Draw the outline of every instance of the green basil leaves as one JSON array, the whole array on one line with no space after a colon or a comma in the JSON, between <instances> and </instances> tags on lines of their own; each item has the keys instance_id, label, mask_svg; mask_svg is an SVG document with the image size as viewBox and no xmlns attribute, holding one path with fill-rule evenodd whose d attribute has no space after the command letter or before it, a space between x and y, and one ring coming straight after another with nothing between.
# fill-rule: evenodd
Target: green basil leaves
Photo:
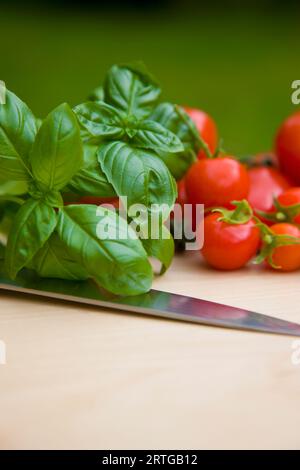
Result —
<instances>
[{"instance_id":1,"label":"green basil leaves","mask_svg":"<svg viewBox=\"0 0 300 470\"><path fill-rule=\"evenodd\" d=\"M177 193L173 177L177 179L181 178L195 158L198 145L193 125L182 109L168 103L157 104L160 93L160 89L155 81L141 65L133 65L113 66L109 71L99 95L92 94L94 100L74 107L80 125L82 138L86 144L98 147L97 154L99 163L98 178L102 180L106 178L108 187L112 187L119 197L127 196L129 205L134 204L144 204L151 213L151 204L160 204L169 205L169 210L165 217L167 217L175 201ZM94 176L97 171L93 165Z\"/></svg>"},{"instance_id":2,"label":"green basil leaves","mask_svg":"<svg viewBox=\"0 0 300 470\"><path fill-rule=\"evenodd\" d=\"M122 114L113 107L103 102L93 101L79 105L74 108L82 128L84 128L87 134L86 140L90 143L99 143L106 139L121 139L125 133L122 121Z\"/></svg>"},{"instance_id":3,"label":"green basil leaves","mask_svg":"<svg viewBox=\"0 0 300 470\"><path fill-rule=\"evenodd\" d=\"M17 150L13 159L12 168L16 168L16 162L23 164L28 184L28 195L26 200L13 218L7 244L5 259L6 267L10 276L14 278L23 267L30 264L39 251L43 249L47 241L55 230L57 222L57 215L54 208L63 206L63 199L60 191L83 165L82 144L78 123L74 113L68 105L64 104L52 111L39 127L37 132L36 120L25 104L8 92L9 99L8 103L9 107L5 112L0 108L2 123L2 129L6 129L5 138L0 137L0 145L4 146L7 142L6 136L11 136L12 148ZM11 126L19 124L14 135ZM16 172L13 172L13 179L18 180ZM8 181L5 188L8 192ZM17 189L15 182L13 187ZM19 117L17 122L16 113ZM26 114L29 118L27 122Z\"/></svg>"},{"instance_id":4,"label":"green basil leaves","mask_svg":"<svg viewBox=\"0 0 300 470\"><path fill-rule=\"evenodd\" d=\"M98 146L86 144L84 144L84 166L71 180L68 185L70 190L81 195L100 197L113 197L117 195L113 187L109 182L106 176L101 169L98 162L97 155Z\"/></svg>"},{"instance_id":5,"label":"green basil leaves","mask_svg":"<svg viewBox=\"0 0 300 470\"><path fill-rule=\"evenodd\" d=\"M114 188L116 193L121 196L123 195L127 196L127 200L128 208L136 204L141 204L150 209L153 204L169 206L169 211L166 211L166 218L174 203L177 193L175 182L162 160L153 152L132 147L126 143L117 141L105 144L100 147L98 153L98 157L99 163L108 180Z\"/></svg>"},{"instance_id":6,"label":"green basil leaves","mask_svg":"<svg viewBox=\"0 0 300 470\"><path fill-rule=\"evenodd\" d=\"M180 180L194 161L196 160L196 155L200 148L198 132L193 122L183 109L170 103L160 103L153 111L150 117L153 120L159 123L167 129L177 135L182 143L183 147L178 153L175 158L168 152L160 152L159 155L165 163L169 170L176 180Z\"/></svg>"},{"instance_id":7,"label":"green basil leaves","mask_svg":"<svg viewBox=\"0 0 300 470\"><path fill-rule=\"evenodd\" d=\"M30 262L26 266L35 270L40 277L58 278L70 280L86 280L89 276L87 271L80 264L76 262L70 254L66 245L61 240L58 234L55 231Z\"/></svg>"},{"instance_id":8,"label":"green basil leaves","mask_svg":"<svg viewBox=\"0 0 300 470\"><path fill-rule=\"evenodd\" d=\"M126 114L128 116L134 115L139 119L148 116L159 98L161 91L155 81L144 68L141 64L136 65L121 66L115 65L110 69L105 80L104 87L104 91L105 101Z\"/></svg>"},{"instance_id":9,"label":"green basil leaves","mask_svg":"<svg viewBox=\"0 0 300 470\"><path fill-rule=\"evenodd\" d=\"M22 205L15 217L11 228L6 251L6 267L9 274L14 279L17 273L28 263L49 238L56 226L57 221L55 211L41 200L30 199Z\"/></svg>"},{"instance_id":10,"label":"green basil leaves","mask_svg":"<svg viewBox=\"0 0 300 470\"><path fill-rule=\"evenodd\" d=\"M174 242L163 222L168 218L177 195L176 179L181 178L195 157L199 144L195 127L182 108L168 103L158 104L161 91L156 81L141 64L113 65L108 72L103 85L96 88L91 94L88 102L78 105L72 110L67 103L56 107L44 120L36 118L25 103L7 90L5 104L0 106L0 228L9 237L4 251L6 270L13 279L23 267L33 269L39 276L72 280L94 279L103 287L115 294L134 295L149 291L154 274L148 257L160 260L162 273L170 266L174 252ZM125 215L94 204L78 204L79 195L106 198L119 197L127 208ZM159 235L153 237L147 223L154 221L154 228L159 229ZM78 203L66 205L70 200ZM141 223L141 215L145 216Z\"/></svg>"},{"instance_id":11,"label":"green basil leaves","mask_svg":"<svg viewBox=\"0 0 300 470\"><path fill-rule=\"evenodd\" d=\"M11 91L6 91L6 103L0 105L0 172L1 176L11 180L26 181L28 178L28 161L31 150L37 131L37 123L35 118L29 108L15 95Z\"/></svg>"},{"instance_id":12,"label":"green basil leaves","mask_svg":"<svg viewBox=\"0 0 300 470\"><path fill-rule=\"evenodd\" d=\"M33 146L30 160L33 176L38 185L48 190L61 190L80 169L83 165L83 151L79 127L75 116L70 107L66 104L62 104L49 114L42 124L38 132Z\"/></svg>"},{"instance_id":13,"label":"green basil leaves","mask_svg":"<svg viewBox=\"0 0 300 470\"><path fill-rule=\"evenodd\" d=\"M60 211L59 215L58 234L76 261L95 279L104 287L116 294L131 295L143 293L150 289L152 280L152 270L145 251L141 243L125 221L115 213L99 207L96 214L95 206L91 205L79 206L69 206ZM108 235L111 231L115 231L114 237L101 238L97 232L97 227L99 223L105 224ZM122 239L122 234L127 237Z\"/></svg>"},{"instance_id":14,"label":"green basil leaves","mask_svg":"<svg viewBox=\"0 0 300 470\"><path fill-rule=\"evenodd\" d=\"M183 145L180 140L175 134L164 127L157 122L150 120L143 120L145 121L137 122L136 126L132 126L132 141L133 145L140 148L149 149L156 151L162 151L166 152L175 153L183 151L184 149Z\"/></svg>"}]
</instances>

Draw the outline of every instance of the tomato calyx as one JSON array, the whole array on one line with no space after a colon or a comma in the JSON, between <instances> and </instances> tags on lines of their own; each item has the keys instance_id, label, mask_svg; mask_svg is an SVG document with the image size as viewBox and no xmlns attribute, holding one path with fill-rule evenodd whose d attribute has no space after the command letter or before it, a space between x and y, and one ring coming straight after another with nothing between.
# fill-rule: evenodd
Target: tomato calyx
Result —
<instances>
[{"instance_id":1,"label":"tomato calyx","mask_svg":"<svg viewBox=\"0 0 300 470\"><path fill-rule=\"evenodd\" d=\"M255 264L259 264L266 260L272 268L276 269L280 269L282 267L274 263L273 254L275 249L282 246L295 245L300 245L300 239L294 236L290 235L280 234L276 234L265 224L261 222L258 218L254 217L256 223L256 227L260 230L261 236L262 245L258 255L254 258L253 263Z\"/></svg>"},{"instance_id":2,"label":"tomato calyx","mask_svg":"<svg viewBox=\"0 0 300 470\"><path fill-rule=\"evenodd\" d=\"M267 220L275 223L282 222L294 223L294 219L300 214L300 203L288 206L280 204L277 198L274 198L273 203L276 211L272 212L265 212L260 210L256 210L257 214Z\"/></svg>"},{"instance_id":3,"label":"tomato calyx","mask_svg":"<svg viewBox=\"0 0 300 470\"><path fill-rule=\"evenodd\" d=\"M231 203L236 209L230 210L222 207L213 209L211 212L219 212L223 215L217 219L218 221L222 221L232 225L239 225L248 223L253 217L253 212L248 202L245 199L241 201L232 201Z\"/></svg>"}]
</instances>

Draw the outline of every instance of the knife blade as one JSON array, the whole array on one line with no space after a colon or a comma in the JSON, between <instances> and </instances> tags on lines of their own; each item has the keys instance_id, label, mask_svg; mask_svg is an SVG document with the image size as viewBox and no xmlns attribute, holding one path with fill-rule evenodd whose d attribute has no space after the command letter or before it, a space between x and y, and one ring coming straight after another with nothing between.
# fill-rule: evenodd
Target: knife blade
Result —
<instances>
[{"instance_id":1,"label":"knife blade","mask_svg":"<svg viewBox=\"0 0 300 470\"><path fill-rule=\"evenodd\" d=\"M148 293L136 296L120 297L103 290L91 280L85 281L67 281L55 279L42 279L36 276L32 271L24 270L20 273L15 281L8 279L5 274L4 269L0 265L0 289L22 293L91 305L152 316L219 327L268 333L295 336L300 336L300 325L270 316L210 301L152 289Z\"/></svg>"}]
</instances>

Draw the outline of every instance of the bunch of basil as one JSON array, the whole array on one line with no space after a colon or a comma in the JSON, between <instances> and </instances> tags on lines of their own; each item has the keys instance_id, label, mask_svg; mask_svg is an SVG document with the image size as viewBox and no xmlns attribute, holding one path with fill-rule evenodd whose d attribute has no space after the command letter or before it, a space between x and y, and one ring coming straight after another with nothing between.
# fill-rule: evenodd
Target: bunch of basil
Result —
<instances>
[{"instance_id":1,"label":"bunch of basil","mask_svg":"<svg viewBox=\"0 0 300 470\"><path fill-rule=\"evenodd\" d=\"M159 208L166 204L171 208L176 198L176 179L180 179L194 160L199 147L199 141L196 128L181 107L168 103L159 103L160 89L154 79L139 65L112 66L107 75L103 87L97 88L86 103L78 105L72 110L67 103L58 106L42 121L36 118L26 104L10 92L6 91L6 103L0 106L0 218L8 233L5 251L5 266L10 277L15 278L18 272L25 267L35 270L39 276L76 280L83 280L91 277L106 289L116 294L131 295L142 293L150 289L153 275L148 256L161 260L163 271L169 267L174 251L173 239L162 236L158 239L143 239L129 226L130 216L125 218L100 206L96 211L95 205L81 204L66 205L64 201L70 193L103 197L126 196L128 205L143 204L151 214L153 203ZM97 225L102 215L109 227L129 233L128 237L101 239L97 234ZM160 218L163 230L168 230L162 225L168 215L164 209Z\"/></svg>"}]
</instances>

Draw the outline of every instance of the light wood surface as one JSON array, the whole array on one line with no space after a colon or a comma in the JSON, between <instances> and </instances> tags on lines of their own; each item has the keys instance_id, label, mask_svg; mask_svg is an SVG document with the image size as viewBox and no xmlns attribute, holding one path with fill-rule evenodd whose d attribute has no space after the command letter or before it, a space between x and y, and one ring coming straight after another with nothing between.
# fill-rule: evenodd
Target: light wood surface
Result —
<instances>
[{"instance_id":1,"label":"light wood surface","mask_svg":"<svg viewBox=\"0 0 300 470\"><path fill-rule=\"evenodd\" d=\"M101 310L95 308L0 292L0 340L5 341L7 349L7 365L0 365L0 445L1 449L34 448L158 449L247 448L300 448L300 367L292 364L291 359L293 338L220 329L117 312ZM217 301L300 322L300 273L281 274L255 268L229 273L216 272L202 266L197 254L176 258L170 272L155 281L155 288Z\"/></svg>"}]
</instances>

